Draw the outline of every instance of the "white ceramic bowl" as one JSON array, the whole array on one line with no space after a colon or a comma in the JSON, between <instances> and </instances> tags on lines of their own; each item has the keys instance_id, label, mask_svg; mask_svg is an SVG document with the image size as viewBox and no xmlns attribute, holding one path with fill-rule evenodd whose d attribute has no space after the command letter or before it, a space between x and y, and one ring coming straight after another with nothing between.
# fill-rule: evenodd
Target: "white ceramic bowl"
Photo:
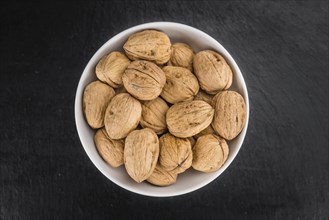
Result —
<instances>
[{"instance_id":1,"label":"white ceramic bowl","mask_svg":"<svg viewBox=\"0 0 329 220\"><path fill-rule=\"evenodd\" d=\"M247 129L249 117L249 103L248 94L245 82L239 68L234 60L224 47L214 39L205 33L199 30L189 26L177 23L167 22L154 22L140 25L130 28L116 35L106 42L93 56L85 68L80 79L76 93L75 106L75 117L77 129L81 142L87 154L96 167L110 180L120 186L130 191L143 195L159 197L175 196L191 192L200 188L206 185L215 179L229 166L236 156L239 151L245 137ZM228 142L230 151L228 158L224 165L218 171L211 173L202 173L191 169L179 175L176 183L170 186L164 187L160 187L154 186L145 182L139 184L135 182L130 178L125 170L124 166L117 168L113 168L105 163L99 155L94 144L94 137L95 131L89 127L84 118L82 107L82 97L85 86L96 79L94 70L97 63L104 55L116 50L123 51L122 47L130 35L134 33L146 29L156 29L165 32L170 38L172 42L184 42L192 46L196 52L207 49L211 49L216 51L223 55L233 70L234 74L234 80L230 90L238 91L245 98L247 113L246 124L241 133L232 141Z\"/></svg>"}]
</instances>

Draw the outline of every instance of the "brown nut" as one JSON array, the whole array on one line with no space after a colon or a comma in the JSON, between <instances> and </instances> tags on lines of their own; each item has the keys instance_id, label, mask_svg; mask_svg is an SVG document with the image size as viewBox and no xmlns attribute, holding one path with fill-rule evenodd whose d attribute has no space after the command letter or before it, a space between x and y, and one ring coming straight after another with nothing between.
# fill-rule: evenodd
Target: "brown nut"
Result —
<instances>
[{"instance_id":1,"label":"brown nut","mask_svg":"<svg viewBox=\"0 0 329 220\"><path fill-rule=\"evenodd\" d=\"M102 128L97 131L94 138L94 141L99 154L104 160L106 162L113 167L118 167L122 165L123 163L123 159L124 141L123 139L119 140L113 140L109 138L105 129L106 128Z\"/></svg>"},{"instance_id":2,"label":"brown nut","mask_svg":"<svg viewBox=\"0 0 329 220\"><path fill-rule=\"evenodd\" d=\"M215 95L211 95L202 90L199 90L199 91L196 95L194 99L195 100L202 100L206 102L211 105L212 103L212 99L214 96Z\"/></svg>"},{"instance_id":3,"label":"brown nut","mask_svg":"<svg viewBox=\"0 0 329 220\"><path fill-rule=\"evenodd\" d=\"M212 121L214 113L214 109L207 103L201 100L192 100L194 101L189 101L177 103L170 107L166 114L166 118L167 126L171 134L181 138L190 137L197 134L209 126Z\"/></svg>"},{"instance_id":4,"label":"brown nut","mask_svg":"<svg viewBox=\"0 0 329 220\"><path fill-rule=\"evenodd\" d=\"M124 86L129 93L135 97L140 100L152 100L159 96L166 81L165 73L155 64L151 62L145 61L133 61L127 68L123 76L123 82Z\"/></svg>"},{"instance_id":5,"label":"brown nut","mask_svg":"<svg viewBox=\"0 0 329 220\"><path fill-rule=\"evenodd\" d=\"M167 171L161 167L162 166L158 163L155 168L153 172L150 177L147 178L147 181L152 184L154 185L161 186L167 186L172 184L176 182L177 176L177 174L172 172Z\"/></svg>"},{"instance_id":6,"label":"brown nut","mask_svg":"<svg viewBox=\"0 0 329 220\"><path fill-rule=\"evenodd\" d=\"M182 101L186 101L193 100L194 96L198 93L199 89L199 84L197 79L194 74L186 68L180 67L168 66L164 66L163 70L166 76L166 82L163 88L161 95L166 101L173 104Z\"/></svg>"},{"instance_id":7,"label":"brown nut","mask_svg":"<svg viewBox=\"0 0 329 220\"><path fill-rule=\"evenodd\" d=\"M240 133L244 126L246 121L246 108L245 103L243 97L239 93L232 91L225 91L217 94L213 99L213 106L215 109L214 120L213 118L212 126L217 133L222 137L228 140L232 140L234 138Z\"/></svg>"},{"instance_id":8,"label":"brown nut","mask_svg":"<svg viewBox=\"0 0 329 220\"><path fill-rule=\"evenodd\" d=\"M139 183L147 179L152 173L157 163L159 154L159 141L157 136L154 131L148 128L144 128L146 129L132 131L127 137L125 141L124 154L124 162L126 170L130 177Z\"/></svg>"},{"instance_id":9,"label":"brown nut","mask_svg":"<svg viewBox=\"0 0 329 220\"><path fill-rule=\"evenodd\" d=\"M145 101L142 105L142 116L140 122L141 126L144 128L149 128L156 132L158 134L162 134L166 129L167 128L166 123L166 113L169 108L166 102L161 99L159 97L155 99L150 101Z\"/></svg>"},{"instance_id":10,"label":"brown nut","mask_svg":"<svg viewBox=\"0 0 329 220\"><path fill-rule=\"evenodd\" d=\"M198 171L207 172L213 172L217 170L224 164L227 159L229 153L229 149L227 144L225 140L216 135L209 134L199 137L193 149L193 158L192 167Z\"/></svg>"},{"instance_id":11,"label":"brown nut","mask_svg":"<svg viewBox=\"0 0 329 220\"><path fill-rule=\"evenodd\" d=\"M192 65L193 61L194 52L192 48L188 45L184 43L176 43L172 45L171 50L171 55L168 65L173 66L177 66L186 68L192 71L193 67Z\"/></svg>"},{"instance_id":12,"label":"brown nut","mask_svg":"<svg viewBox=\"0 0 329 220\"><path fill-rule=\"evenodd\" d=\"M169 133L162 135L159 140L160 144L160 149L159 162L160 164L165 170L178 174L183 172L191 166L192 162L192 158L193 158L191 145L190 141L186 138L179 138L174 136Z\"/></svg>"},{"instance_id":13,"label":"brown nut","mask_svg":"<svg viewBox=\"0 0 329 220\"><path fill-rule=\"evenodd\" d=\"M233 73L230 67L224 58L219 54L213 51L209 50L205 50L197 53L194 57L193 64L195 73L199 81L201 88L210 94L215 94L220 91L227 89L231 86L233 77Z\"/></svg>"},{"instance_id":14,"label":"brown nut","mask_svg":"<svg viewBox=\"0 0 329 220\"><path fill-rule=\"evenodd\" d=\"M130 36L126 42L123 47L128 57L133 60L146 60L154 62L157 64L163 64L167 63L170 58L171 50L171 43L169 37L164 33L159 31L153 30L143 30L145 31L138 32Z\"/></svg>"},{"instance_id":15,"label":"brown nut","mask_svg":"<svg viewBox=\"0 0 329 220\"><path fill-rule=\"evenodd\" d=\"M115 94L114 89L109 86L99 81L95 81L86 86L86 87L84 91L83 98L83 110L87 123L94 129L103 127L104 125L104 119L105 111L108 105L112 98Z\"/></svg>"},{"instance_id":16,"label":"brown nut","mask_svg":"<svg viewBox=\"0 0 329 220\"><path fill-rule=\"evenodd\" d=\"M114 88L120 87L122 84L122 76L130 61L125 55L119 52L115 51L107 55L102 58L96 66L95 70L97 78L103 82L107 83L108 84Z\"/></svg>"},{"instance_id":17,"label":"brown nut","mask_svg":"<svg viewBox=\"0 0 329 220\"><path fill-rule=\"evenodd\" d=\"M112 139L121 139L126 137L130 132L136 128L139 123L141 116L142 108L140 102L127 93L122 93L113 97L106 110L104 122L105 122L105 126L108 136Z\"/></svg>"}]
</instances>

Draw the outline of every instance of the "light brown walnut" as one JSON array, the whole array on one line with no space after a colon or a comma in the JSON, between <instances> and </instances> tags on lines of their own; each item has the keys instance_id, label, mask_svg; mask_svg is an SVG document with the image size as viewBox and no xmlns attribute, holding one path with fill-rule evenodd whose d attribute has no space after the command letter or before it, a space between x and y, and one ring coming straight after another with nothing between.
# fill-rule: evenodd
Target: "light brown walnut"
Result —
<instances>
[{"instance_id":1,"label":"light brown walnut","mask_svg":"<svg viewBox=\"0 0 329 220\"><path fill-rule=\"evenodd\" d=\"M232 140L240 133L244 126L246 121L246 107L245 102L242 96L238 93L234 91L224 91L217 94L213 99L213 106L215 110L214 118L212 124L213 129L222 137L228 140Z\"/></svg>"},{"instance_id":2,"label":"light brown walnut","mask_svg":"<svg viewBox=\"0 0 329 220\"><path fill-rule=\"evenodd\" d=\"M143 30L145 31L138 32L130 36L126 42L123 47L125 51L127 56L132 60L144 60L151 61L157 64L163 64L167 63L170 58L171 52L171 43L169 37L164 33L160 31L152 30Z\"/></svg>"},{"instance_id":3,"label":"light brown walnut","mask_svg":"<svg viewBox=\"0 0 329 220\"><path fill-rule=\"evenodd\" d=\"M166 113L169 108L166 102L160 98L159 97L155 99L150 101L146 101L142 103L142 116L140 122L141 126L144 128L150 128L158 134L160 134L164 133L167 127L166 124Z\"/></svg>"},{"instance_id":4,"label":"light brown walnut","mask_svg":"<svg viewBox=\"0 0 329 220\"><path fill-rule=\"evenodd\" d=\"M127 137L125 141L124 154L124 162L126 170L130 177L139 183L149 178L153 171L157 163L159 154L159 141L157 136L154 131L148 128L144 128L146 129L136 130L131 132Z\"/></svg>"},{"instance_id":5,"label":"light brown walnut","mask_svg":"<svg viewBox=\"0 0 329 220\"><path fill-rule=\"evenodd\" d=\"M125 55L119 52L115 51L105 56L100 60L96 66L95 70L97 78L103 82L104 82L115 88L122 86L122 76L130 61Z\"/></svg>"},{"instance_id":6,"label":"light brown walnut","mask_svg":"<svg viewBox=\"0 0 329 220\"><path fill-rule=\"evenodd\" d=\"M162 167L166 170L175 173L181 173L183 172L191 166L192 162L193 155L192 154L191 142L186 138L180 138L176 137L169 133L168 133L161 136L159 142L160 140L160 149L159 162Z\"/></svg>"},{"instance_id":7,"label":"light brown walnut","mask_svg":"<svg viewBox=\"0 0 329 220\"><path fill-rule=\"evenodd\" d=\"M171 50L171 55L170 59L168 63L169 66L177 66L186 68L190 70L191 72L193 69L193 60L194 52L192 48L188 45L184 43L176 43L172 45Z\"/></svg>"},{"instance_id":8,"label":"light brown walnut","mask_svg":"<svg viewBox=\"0 0 329 220\"><path fill-rule=\"evenodd\" d=\"M141 116L142 108L140 102L133 97L127 93L122 93L113 97L106 110L104 122L105 122L105 126L108 136L112 139L120 139L124 138L133 130L138 126Z\"/></svg>"},{"instance_id":9,"label":"light brown walnut","mask_svg":"<svg viewBox=\"0 0 329 220\"><path fill-rule=\"evenodd\" d=\"M197 134L209 126L213 119L214 109L207 103L201 100L195 100L191 101L180 102L175 104L168 109L166 116L166 120L168 129L170 133L178 137L184 138L193 136Z\"/></svg>"},{"instance_id":10,"label":"light brown walnut","mask_svg":"<svg viewBox=\"0 0 329 220\"><path fill-rule=\"evenodd\" d=\"M177 178L177 174L173 172L167 171L166 170L162 168L162 166L158 163L155 168L153 172L149 178L147 178L147 181L152 184L158 186L167 186L171 185L175 183Z\"/></svg>"},{"instance_id":11,"label":"light brown walnut","mask_svg":"<svg viewBox=\"0 0 329 220\"><path fill-rule=\"evenodd\" d=\"M155 64L151 62L147 61L134 61L128 66L123 75L123 83L126 90L132 95L136 98L140 100L152 100L158 97L161 93L166 81L166 77L162 69Z\"/></svg>"},{"instance_id":12,"label":"light brown walnut","mask_svg":"<svg viewBox=\"0 0 329 220\"><path fill-rule=\"evenodd\" d=\"M198 171L207 172L212 172L216 171L224 164L227 159L229 153L229 149L226 141L222 138L216 135L210 134L199 137L193 149L193 158L192 167Z\"/></svg>"},{"instance_id":13,"label":"light brown walnut","mask_svg":"<svg viewBox=\"0 0 329 220\"><path fill-rule=\"evenodd\" d=\"M114 89L109 86L99 81L94 81L86 86L83 96L83 109L84 115L89 126L95 129L100 128L104 126L104 121L105 111L108 105L112 98L115 94Z\"/></svg>"},{"instance_id":14,"label":"light brown walnut","mask_svg":"<svg viewBox=\"0 0 329 220\"><path fill-rule=\"evenodd\" d=\"M187 69L182 67L166 66L163 69L164 72L166 77L166 82L163 88L161 95L166 101L173 104L178 102L185 101L193 100L195 95L198 93L199 89L199 84L197 79L193 73Z\"/></svg>"},{"instance_id":15,"label":"light brown walnut","mask_svg":"<svg viewBox=\"0 0 329 220\"><path fill-rule=\"evenodd\" d=\"M197 53L194 57L193 61L194 71L199 81L201 88L210 94L215 94L220 91L228 89L231 86L233 78L233 73L230 67L226 61L221 55L214 51L210 50L205 50Z\"/></svg>"},{"instance_id":16,"label":"light brown walnut","mask_svg":"<svg viewBox=\"0 0 329 220\"><path fill-rule=\"evenodd\" d=\"M122 139L118 140L114 140L108 137L107 133L105 129L106 128L104 128L97 130L97 131L94 138L95 144L99 154L104 160L107 163L113 167L118 167L122 165L123 164L123 160L124 140Z\"/></svg>"}]
</instances>

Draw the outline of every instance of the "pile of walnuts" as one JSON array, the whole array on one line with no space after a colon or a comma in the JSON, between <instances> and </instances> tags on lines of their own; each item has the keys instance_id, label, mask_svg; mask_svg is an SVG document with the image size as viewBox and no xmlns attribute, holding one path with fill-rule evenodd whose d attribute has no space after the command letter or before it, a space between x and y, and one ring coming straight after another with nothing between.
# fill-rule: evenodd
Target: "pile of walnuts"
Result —
<instances>
[{"instance_id":1,"label":"pile of walnuts","mask_svg":"<svg viewBox=\"0 0 329 220\"><path fill-rule=\"evenodd\" d=\"M115 51L103 57L98 63L95 69L98 80L93 82L86 86L83 97L83 108L86 121L93 129L97 129L95 136L95 144L100 155L111 167L117 167L124 164L127 172L132 179L139 183L145 180L155 185L166 186L175 183L178 175L192 166L196 171L211 172L218 170L225 162L229 153L229 148L226 140L232 140L240 133L245 124L246 116L246 109L243 97L235 91L228 91L232 83L233 73L225 59L215 51L205 50L195 53L189 45L182 43L171 44L169 37L165 33L154 30L144 30L130 36L123 47L125 54Z\"/></svg>"}]
</instances>

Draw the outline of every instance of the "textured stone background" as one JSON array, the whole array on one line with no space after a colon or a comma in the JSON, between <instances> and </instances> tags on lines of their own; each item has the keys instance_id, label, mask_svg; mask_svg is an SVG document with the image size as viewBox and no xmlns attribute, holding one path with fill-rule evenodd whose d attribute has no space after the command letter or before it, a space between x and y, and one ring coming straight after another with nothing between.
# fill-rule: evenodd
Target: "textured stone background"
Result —
<instances>
[{"instance_id":1,"label":"textured stone background","mask_svg":"<svg viewBox=\"0 0 329 220\"><path fill-rule=\"evenodd\" d=\"M151 219L158 218L181 219L329 219L328 166L328 1L150 1L89 1L8 1L0 6L0 83L0 219L114 219L131 218ZM85 153L77 135L74 119L74 101L77 84L84 67L95 51L112 36L129 27L150 21L172 21L184 23L200 29L217 39L234 57L242 70L249 90L251 108L248 132L242 148L232 165L217 179L206 187L186 195L169 198L150 198L130 193L111 182L96 169Z\"/></svg>"}]
</instances>

